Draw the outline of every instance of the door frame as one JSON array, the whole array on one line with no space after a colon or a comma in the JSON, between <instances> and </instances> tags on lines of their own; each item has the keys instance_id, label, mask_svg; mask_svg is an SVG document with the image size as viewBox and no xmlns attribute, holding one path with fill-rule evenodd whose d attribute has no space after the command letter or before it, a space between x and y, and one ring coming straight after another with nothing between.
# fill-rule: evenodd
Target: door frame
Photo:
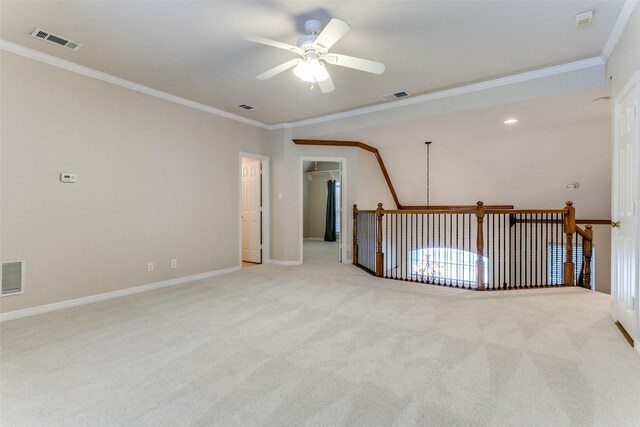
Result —
<instances>
[{"instance_id":1,"label":"door frame","mask_svg":"<svg viewBox=\"0 0 640 427\"><path fill-rule=\"evenodd\" d=\"M618 110L617 106L622 97L630 91L630 86L635 85L635 101L636 115L640 115L640 70L636 70L630 79L615 97L613 105L613 121L612 162L612 221L617 220L618 216L616 211L618 178L615 168L617 164L618 153L616 152L617 146L618 114ZM640 355L640 311L639 307L640 291L640 226L636 225L637 229L635 235L636 258L635 273L635 299L633 303L633 309L635 313L635 319L631 319L634 325L634 331L627 331L634 341L634 347ZM612 248L611 253L612 257L611 268L611 316L615 322L617 319L616 300L617 296L617 286L615 285L617 260L614 258L618 251L613 245L615 244L614 238L615 230L612 230ZM636 133L635 150L633 158L633 166L640 176L640 117L635 118ZM636 182L636 215L638 215L637 211L640 207L637 206L640 202L640 186Z\"/></svg>"},{"instance_id":2,"label":"door frame","mask_svg":"<svg viewBox=\"0 0 640 427\"><path fill-rule=\"evenodd\" d=\"M242 174L242 158L249 158L261 161L262 176L261 183L262 215L261 214L262 251L261 258L262 264L270 263L270 205L269 182L270 170L269 157L259 154L241 151L240 150L238 160L238 205L237 209L238 215L238 223L239 236L238 241L239 245L238 250L239 267L242 268Z\"/></svg>"},{"instance_id":3,"label":"door frame","mask_svg":"<svg viewBox=\"0 0 640 427\"><path fill-rule=\"evenodd\" d=\"M304 161L335 162L341 164L341 186L340 190L341 194L340 200L341 206L340 236L341 240L341 263L352 263L347 258L347 250L348 240L346 240L346 233L348 217L346 206L348 188L347 181L347 157L307 156L300 156L299 161L298 183L299 189L299 225L300 241L299 254L300 264L303 264L304 240L304 208L303 179L306 179L305 175L304 166Z\"/></svg>"}]
</instances>

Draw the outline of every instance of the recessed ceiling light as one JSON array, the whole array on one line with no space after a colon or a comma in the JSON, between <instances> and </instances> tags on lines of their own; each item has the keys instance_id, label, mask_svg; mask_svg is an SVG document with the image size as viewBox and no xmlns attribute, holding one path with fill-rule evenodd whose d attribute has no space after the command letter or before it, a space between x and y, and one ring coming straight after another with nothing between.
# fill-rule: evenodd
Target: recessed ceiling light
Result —
<instances>
[{"instance_id":1,"label":"recessed ceiling light","mask_svg":"<svg viewBox=\"0 0 640 427\"><path fill-rule=\"evenodd\" d=\"M518 122L518 119L512 118L506 120L505 119L504 124L511 125L509 124L514 124Z\"/></svg>"}]
</instances>

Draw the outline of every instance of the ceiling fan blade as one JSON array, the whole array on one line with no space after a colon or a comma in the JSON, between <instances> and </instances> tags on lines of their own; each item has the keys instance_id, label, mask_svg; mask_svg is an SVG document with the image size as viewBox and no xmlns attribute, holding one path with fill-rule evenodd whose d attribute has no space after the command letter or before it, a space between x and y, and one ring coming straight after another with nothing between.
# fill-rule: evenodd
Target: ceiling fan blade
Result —
<instances>
[{"instance_id":1,"label":"ceiling fan blade","mask_svg":"<svg viewBox=\"0 0 640 427\"><path fill-rule=\"evenodd\" d=\"M350 30L350 26L343 21L333 18L321 32L315 41L315 44L320 46L325 49L328 50L341 38Z\"/></svg>"},{"instance_id":2,"label":"ceiling fan blade","mask_svg":"<svg viewBox=\"0 0 640 427\"><path fill-rule=\"evenodd\" d=\"M334 91L335 87L332 81L331 77L328 78L322 81L318 82L318 86L319 86L322 93L329 93Z\"/></svg>"},{"instance_id":3,"label":"ceiling fan blade","mask_svg":"<svg viewBox=\"0 0 640 427\"><path fill-rule=\"evenodd\" d=\"M375 74L382 74L385 70L385 66L382 62L377 62L351 56L338 54L327 54L324 58L327 63L355 69Z\"/></svg>"},{"instance_id":4,"label":"ceiling fan blade","mask_svg":"<svg viewBox=\"0 0 640 427\"><path fill-rule=\"evenodd\" d=\"M303 55L304 55L304 50L296 46L291 45L273 40L260 37L252 35L245 35L244 39L249 41L266 45L286 50Z\"/></svg>"},{"instance_id":5,"label":"ceiling fan blade","mask_svg":"<svg viewBox=\"0 0 640 427\"><path fill-rule=\"evenodd\" d=\"M291 60L277 66L257 76L257 79L261 80L265 80L270 78L291 68L298 64L303 59L299 58L296 58Z\"/></svg>"}]
</instances>

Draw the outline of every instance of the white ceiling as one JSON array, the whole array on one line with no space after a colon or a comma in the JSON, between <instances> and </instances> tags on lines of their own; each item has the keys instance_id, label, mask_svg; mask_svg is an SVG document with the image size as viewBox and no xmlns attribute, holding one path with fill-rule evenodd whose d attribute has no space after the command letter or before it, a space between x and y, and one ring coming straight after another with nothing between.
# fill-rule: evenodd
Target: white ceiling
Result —
<instances>
[{"instance_id":1,"label":"white ceiling","mask_svg":"<svg viewBox=\"0 0 640 427\"><path fill-rule=\"evenodd\" d=\"M379 103L380 96L404 90L415 95L461 84L601 55L624 1L398 1L214 1L204 2L138 1L115 2L107 1L3 1L1 5L0 37L5 40L140 84L255 120L270 124L294 121ZM254 76L293 57L289 52L244 41L242 36L249 33L293 44L302 33L305 19L316 18L326 24L333 16L345 21L353 28L331 51L384 62L387 70L379 76L334 66L329 68L337 90L324 95L287 72L266 81L259 81ZM81 49L73 51L33 38L30 34L36 26L83 44ZM575 13L595 9L593 24L584 28L575 28ZM255 106L256 110L248 112L236 107L243 103Z\"/></svg>"},{"instance_id":2,"label":"white ceiling","mask_svg":"<svg viewBox=\"0 0 640 427\"><path fill-rule=\"evenodd\" d=\"M472 141L502 135L597 122L611 122L611 101L593 102L598 98L610 96L610 86L606 85L568 93L531 99L524 101L426 118L376 126L344 132L328 133L316 136L321 139L340 140L360 140L381 149L420 145L426 141L454 143L458 141ZM513 125L505 125L504 120L515 117L519 121Z\"/></svg>"}]
</instances>

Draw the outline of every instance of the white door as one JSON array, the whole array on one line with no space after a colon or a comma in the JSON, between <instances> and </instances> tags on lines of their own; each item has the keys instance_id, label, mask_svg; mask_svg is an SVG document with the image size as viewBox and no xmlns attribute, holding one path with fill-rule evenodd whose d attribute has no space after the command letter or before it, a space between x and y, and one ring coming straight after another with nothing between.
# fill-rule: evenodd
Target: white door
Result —
<instances>
[{"instance_id":1,"label":"white door","mask_svg":"<svg viewBox=\"0 0 640 427\"><path fill-rule=\"evenodd\" d=\"M639 238L638 231L638 175L640 138L638 112L640 97L640 72L636 72L633 78L625 87L616 98L614 109L614 128L612 210L612 220L620 225L612 229L612 313L634 340L638 341L637 323L638 319L638 242Z\"/></svg>"},{"instance_id":2,"label":"white door","mask_svg":"<svg viewBox=\"0 0 640 427\"><path fill-rule=\"evenodd\" d=\"M242 160L242 257L243 261L257 263L261 263L261 161L244 157Z\"/></svg>"}]
</instances>

